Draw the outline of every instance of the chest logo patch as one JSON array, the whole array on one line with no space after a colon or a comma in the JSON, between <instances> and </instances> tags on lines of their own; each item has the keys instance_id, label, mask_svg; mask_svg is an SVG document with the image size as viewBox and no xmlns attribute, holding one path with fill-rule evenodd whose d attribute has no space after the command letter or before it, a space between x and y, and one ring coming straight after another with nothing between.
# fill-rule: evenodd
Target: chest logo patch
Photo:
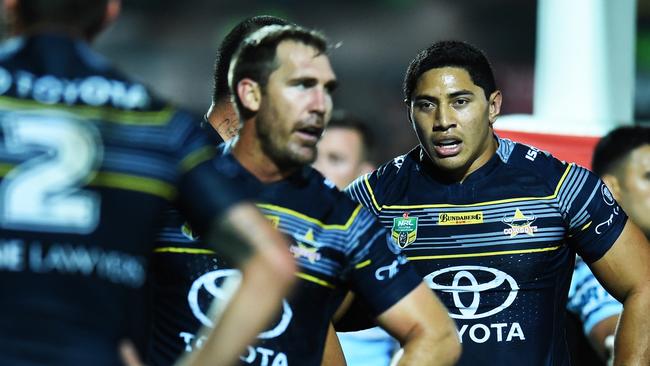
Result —
<instances>
[{"instance_id":1,"label":"chest logo patch","mask_svg":"<svg viewBox=\"0 0 650 366\"><path fill-rule=\"evenodd\" d=\"M441 213L438 216L438 225L459 225L478 224L483 223L483 211L474 211L472 212Z\"/></svg>"},{"instance_id":2,"label":"chest logo patch","mask_svg":"<svg viewBox=\"0 0 650 366\"><path fill-rule=\"evenodd\" d=\"M415 241L417 237L418 217L409 217L408 212L405 212L401 218L397 217L393 219L393 224L391 234L393 240L401 249L411 244Z\"/></svg>"},{"instance_id":3,"label":"chest logo patch","mask_svg":"<svg viewBox=\"0 0 650 366\"><path fill-rule=\"evenodd\" d=\"M538 231L538 227L532 225L536 218L532 213L525 214L517 208L513 216L511 217L505 216L502 220L503 223L509 226L509 228L504 229L503 233L510 236L511 238L516 236L519 234L526 234L530 236L534 236L534 233Z\"/></svg>"},{"instance_id":4,"label":"chest logo patch","mask_svg":"<svg viewBox=\"0 0 650 366\"><path fill-rule=\"evenodd\" d=\"M298 245L291 245L289 249L295 258L305 257L310 263L314 263L322 258L321 253L318 252L318 247L316 243L314 237L313 232L310 228L306 234L302 237L298 235L294 234L294 238Z\"/></svg>"}]
</instances>

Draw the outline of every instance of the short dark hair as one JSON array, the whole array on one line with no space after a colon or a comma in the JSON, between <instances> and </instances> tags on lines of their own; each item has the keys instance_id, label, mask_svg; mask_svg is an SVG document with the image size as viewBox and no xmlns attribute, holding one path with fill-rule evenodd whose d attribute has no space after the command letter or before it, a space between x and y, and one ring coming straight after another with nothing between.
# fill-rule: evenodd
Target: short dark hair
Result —
<instances>
[{"instance_id":1,"label":"short dark hair","mask_svg":"<svg viewBox=\"0 0 650 366\"><path fill-rule=\"evenodd\" d=\"M419 52L417 56L412 60L407 70L403 84L403 90L405 101L410 102L413 91L420 76L429 70L437 68L448 67L458 67L466 70L474 83L483 89L485 96L489 99L490 95L497 89L492 68L485 54L479 49L465 42L457 41L443 41L435 43L429 47Z\"/></svg>"},{"instance_id":2,"label":"short dark hair","mask_svg":"<svg viewBox=\"0 0 650 366\"><path fill-rule=\"evenodd\" d=\"M231 61L239 46L246 37L255 31L267 25L285 25L292 24L282 18L266 15L248 17L236 25L224 38L217 52L214 68L214 83L212 100L215 104L225 98L230 96L230 90L228 86L228 73Z\"/></svg>"},{"instance_id":3,"label":"short dark hair","mask_svg":"<svg viewBox=\"0 0 650 366\"><path fill-rule=\"evenodd\" d=\"M271 73L279 67L276 57L277 46L282 42L289 40L299 42L314 48L321 54L327 53L328 42L325 36L320 32L294 25L270 25L262 28L251 34L242 42L231 63L229 74L229 87L236 103L237 109L243 119L249 118L255 114L244 107L235 90L239 81L245 78L249 78L255 81L264 89Z\"/></svg>"},{"instance_id":4,"label":"short dark hair","mask_svg":"<svg viewBox=\"0 0 650 366\"><path fill-rule=\"evenodd\" d=\"M620 127L611 131L599 141L594 151L592 162L592 169L594 173L601 177L606 174L613 173L628 156L632 151L646 144L650 144L650 127L636 126Z\"/></svg>"},{"instance_id":5,"label":"short dark hair","mask_svg":"<svg viewBox=\"0 0 650 366\"><path fill-rule=\"evenodd\" d=\"M70 27L77 29L83 33L87 38L91 38L101 31L104 22L106 9L109 0L20 0L17 4L17 14L19 21L23 26L28 27L39 24Z\"/></svg>"},{"instance_id":6,"label":"short dark hair","mask_svg":"<svg viewBox=\"0 0 650 366\"><path fill-rule=\"evenodd\" d=\"M374 135L366 123L357 117L341 110L333 111L331 119L326 129L335 129L333 128L347 129L355 131L360 134L362 146L362 160L372 160L372 155L374 151Z\"/></svg>"}]
</instances>

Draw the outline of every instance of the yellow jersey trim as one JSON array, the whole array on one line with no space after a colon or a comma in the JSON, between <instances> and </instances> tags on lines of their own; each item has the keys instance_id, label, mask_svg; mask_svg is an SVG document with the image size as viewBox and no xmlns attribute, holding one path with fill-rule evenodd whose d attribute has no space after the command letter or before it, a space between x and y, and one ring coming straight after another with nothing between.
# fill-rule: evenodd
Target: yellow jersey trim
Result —
<instances>
[{"instance_id":1,"label":"yellow jersey trim","mask_svg":"<svg viewBox=\"0 0 650 366\"><path fill-rule=\"evenodd\" d=\"M206 249L194 248L172 247L162 247L154 249L154 253L171 253L194 254L215 254L215 251L210 250Z\"/></svg>"},{"instance_id":2,"label":"yellow jersey trim","mask_svg":"<svg viewBox=\"0 0 650 366\"><path fill-rule=\"evenodd\" d=\"M136 191L161 197L170 201L176 194L176 188L172 185L160 180L119 173L100 172L90 181L89 185L94 186L100 186L121 189Z\"/></svg>"},{"instance_id":3,"label":"yellow jersey trim","mask_svg":"<svg viewBox=\"0 0 650 366\"><path fill-rule=\"evenodd\" d=\"M355 266L355 269L360 269L365 267L371 264L372 261L369 259L365 261L360 263Z\"/></svg>"},{"instance_id":4,"label":"yellow jersey trim","mask_svg":"<svg viewBox=\"0 0 650 366\"><path fill-rule=\"evenodd\" d=\"M351 225L354 220L362 208L361 204L357 206L345 224L342 225L338 224L325 224L319 220L305 215L299 212L283 207L275 205L269 204L258 203L257 207L287 214L295 217L312 223L324 229L333 230L331 229L347 230Z\"/></svg>"},{"instance_id":5,"label":"yellow jersey trim","mask_svg":"<svg viewBox=\"0 0 650 366\"><path fill-rule=\"evenodd\" d=\"M331 288L333 289L336 288L334 285L326 281L311 275L301 272L296 272L295 275L300 278L308 281L311 282L315 283L324 287Z\"/></svg>"},{"instance_id":6,"label":"yellow jersey trim","mask_svg":"<svg viewBox=\"0 0 650 366\"><path fill-rule=\"evenodd\" d=\"M180 168L182 172L187 172L201 163L215 156L216 152L214 146L208 146L201 148L194 151L184 158L180 163Z\"/></svg>"},{"instance_id":7,"label":"yellow jersey trim","mask_svg":"<svg viewBox=\"0 0 650 366\"><path fill-rule=\"evenodd\" d=\"M48 105L29 100L24 100L7 97L0 97L0 108L18 109L27 110L36 110L41 111L45 108L47 109L67 112L78 116L95 119L99 119L120 124L135 125L148 125L157 126L166 125L170 120L175 111L174 108L168 105L159 111L127 111L109 107L98 107L83 105L76 105L72 106L61 104L54 104Z\"/></svg>"},{"instance_id":8,"label":"yellow jersey trim","mask_svg":"<svg viewBox=\"0 0 650 366\"><path fill-rule=\"evenodd\" d=\"M554 246L556 247L539 248L531 249L515 250L505 251L483 252L479 253L457 254L443 255L423 256L419 256L407 257L407 259L412 260L419 260L442 259L462 258L477 257L493 256L502 255L519 254L528 253L535 253L540 252L553 251L558 249L562 246Z\"/></svg>"}]
</instances>

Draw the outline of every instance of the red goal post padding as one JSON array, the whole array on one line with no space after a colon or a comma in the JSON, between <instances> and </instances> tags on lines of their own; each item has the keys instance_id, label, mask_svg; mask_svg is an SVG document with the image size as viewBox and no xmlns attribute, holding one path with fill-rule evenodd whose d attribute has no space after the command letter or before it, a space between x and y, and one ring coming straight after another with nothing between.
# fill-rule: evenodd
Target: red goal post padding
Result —
<instances>
[{"instance_id":1,"label":"red goal post padding","mask_svg":"<svg viewBox=\"0 0 650 366\"><path fill-rule=\"evenodd\" d=\"M590 169L593 151L600 138L588 136L572 136L552 134L548 134L524 132L501 130L497 129L496 132L499 137L506 138L533 146L541 150L547 151L557 158L569 162L574 162L582 166Z\"/></svg>"}]
</instances>

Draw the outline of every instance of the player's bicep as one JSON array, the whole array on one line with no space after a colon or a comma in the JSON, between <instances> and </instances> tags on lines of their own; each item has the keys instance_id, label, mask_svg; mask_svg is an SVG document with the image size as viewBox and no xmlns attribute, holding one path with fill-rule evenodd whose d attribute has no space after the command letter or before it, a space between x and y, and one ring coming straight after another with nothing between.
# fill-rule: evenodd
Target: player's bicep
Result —
<instances>
[{"instance_id":1,"label":"player's bicep","mask_svg":"<svg viewBox=\"0 0 650 366\"><path fill-rule=\"evenodd\" d=\"M606 252L604 256L590 265L593 272L609 293L622 302L631 293L641 287L650 285L650 245L642 232L632 221L628 220L624 228L610 249Z\"/></svg>"}]
</instances>

